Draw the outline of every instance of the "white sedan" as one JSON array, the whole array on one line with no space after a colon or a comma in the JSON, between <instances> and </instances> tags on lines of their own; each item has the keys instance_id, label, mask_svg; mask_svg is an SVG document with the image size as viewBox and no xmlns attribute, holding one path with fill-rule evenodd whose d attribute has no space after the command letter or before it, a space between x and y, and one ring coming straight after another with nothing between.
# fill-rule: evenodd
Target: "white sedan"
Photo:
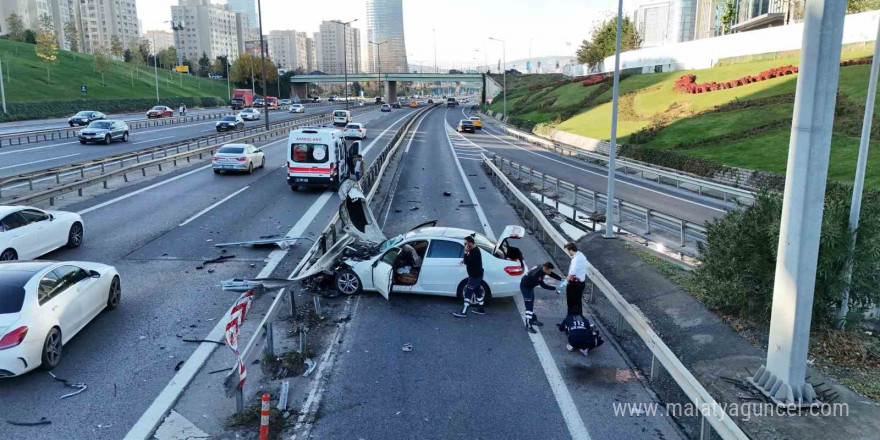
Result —
<instances>
[{"instance_id":1,"label":"white sedan","mask_svg":"<svg viewBox=\"0 0 880 440\"><path fill-rule=\"evenodd\" d=\"M250 144L226 144L215 153L212 159L212 169L215 174L219 174L223 171L244 171L250 174L256 168L264 168L265 164L265 156L262 150Z\"/></svg>"},{"instance_id":2,"label":"white sedan","mask_svg":"<svg viewBox=\"0 0 880 440\"><path fill-rule=\"evenodd\" d=\"M367 131L363 123L350 123L345 126L345 128L343 132L343 136L347 139L358 139L362 140L367 138Z\"/></svg>"},{"instance_id":3,"label":"white sedan","mask_svg":"<svg viewBox=\"0 0 880 440\"><path fill-rule=\"evenodd\" d=\"M75 248L82 244L84 236L83 220L77 213L58 211L46 211L26 206L0 206L0 261L33 259L64 246Z\"/></svg>"},{"instance_id":4,"label":"white sedan","mask_svg":"<svg viewBox=\"0 0 880 440\"><path fill-rule=\"evenodd\" d=\"M254 108L246 108L239 112L237 116L246 121L253 121L261 119L261 115L260 111Z\"/></svg>"},{"instance_id":5,"label":"white sedan","mask_svg":"<svg viewBox=\"0 0 880 440\"><path fill-rule=\"evenodd\" d=\"M290 106L289 111L291 113L305 113L305 106L302 104L294 104Z\"/></svg>"},{"instance_id":6,"label":"white sedan","mask_svg":"<svg viewBox=\"0 0 880 440\"><path fill-rule=\"evenodd\" d=\"M49 370L58 365L62 358L63 346L103 310L117 308L121 295L121 285L119 275L114 267L96 263L75 262L28 261L0 263L0 378L20 375L39 367Z\"/></svg>"}]
</instances>

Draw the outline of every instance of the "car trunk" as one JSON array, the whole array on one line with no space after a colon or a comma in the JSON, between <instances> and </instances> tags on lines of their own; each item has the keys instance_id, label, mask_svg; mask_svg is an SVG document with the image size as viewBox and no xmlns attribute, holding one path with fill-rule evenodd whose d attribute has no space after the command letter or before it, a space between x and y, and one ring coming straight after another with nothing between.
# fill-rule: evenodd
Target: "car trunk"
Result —
<instances>
[{"instance_id":1,"label":"car trunk","mask_svg":"<svg viewBox=\"0 0 880 440\"><path fill-rule=\"evenodd\" d=\"M15 328L14 325L20 318L20 312L14 313L0 314L0 338L6 335L6 333Z\"/></svg>"}]
</instances>

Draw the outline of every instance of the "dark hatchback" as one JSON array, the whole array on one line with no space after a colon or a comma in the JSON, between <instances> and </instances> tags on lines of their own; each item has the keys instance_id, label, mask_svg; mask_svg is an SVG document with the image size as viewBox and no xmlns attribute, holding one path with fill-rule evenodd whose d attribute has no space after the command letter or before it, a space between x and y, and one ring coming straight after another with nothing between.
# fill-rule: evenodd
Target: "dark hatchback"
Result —
<instances>
[{"instance_id":1,"label":"dark hatchback","mask_svg":"<svg viewBox=\"0 0 880 440\"><path fill-rule=\"evenodd\" d=\"M458 132L466 132L475 133L475 127L474 123L470 120L460 120L459 124L458 125Z\"/></svg>"}]
</instances>

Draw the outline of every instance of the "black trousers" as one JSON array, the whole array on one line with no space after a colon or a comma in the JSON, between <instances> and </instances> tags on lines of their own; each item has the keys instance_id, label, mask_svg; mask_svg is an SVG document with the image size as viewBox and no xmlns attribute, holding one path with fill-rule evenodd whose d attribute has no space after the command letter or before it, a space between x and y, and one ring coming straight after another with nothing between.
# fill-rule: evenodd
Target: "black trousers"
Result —
<instances>
[{"instance_id":1,"label":"black trousers","mask_svg":"<svg viewBox=\"0 0 880 440\"><path fill-rule=\"evenodd\" d=\"M566 297L567 301L568 315L583 315L582 297L585 289L585 282L581 281L569 281L566 287Z\"/></svg>"}]
</instances>

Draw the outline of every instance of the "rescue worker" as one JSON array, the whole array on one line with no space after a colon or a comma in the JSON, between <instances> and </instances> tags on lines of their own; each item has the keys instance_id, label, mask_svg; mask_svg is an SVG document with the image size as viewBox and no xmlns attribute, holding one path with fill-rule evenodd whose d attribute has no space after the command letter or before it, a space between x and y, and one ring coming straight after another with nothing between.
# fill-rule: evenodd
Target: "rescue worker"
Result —
<instances>
[{"instance_id":1,"label":"rescue worker","mask_svg":"<svg viewBox=\"0 0 880 440\"><path fill-rule=\"evenodd\" d=\"M534 313L535 288L539 286L548 290L554 290L554 287L547 285L544 281L544 277L548 276L558 281L562 281L562 277L553 272L555 266L550 262L545 262L543 265L534 267L530 270L521 278L520 287L526 309L524 319L526 330L532 333L537 333L533 326L543 326L543 323L539 321Z\"/></svg>"},{"instance_id":2,"label":"rescue worker","mask_svg":"<svg viewBox=\"0 0 880 440\"><path fill-rule=\"evenodd\" d=\"M578 250L575 243L569 242L564 247L565 250L572 258L567 276L566 295L568 315L583 315L582 300L583 291L585 290L585 285L587 265L587 260L583 253Z\"/></svg>"},{"instance_id":3,"label":"rescue worker","mask_svg":"<svg viewBox=\"0 0 880 440\"><path fill-rule=\"evenodd\" d=\"M567 342L566 349L569 351L579 350L584 356L588 356L588 351L602 345L604 341L599 333L587 319L581 315L573 315L569 314L562 323L557 324L558 329L567 334Z\"/></svg>"},{"instance_id":4,"label":"rescue worker","mask_svg":"<svg viewBox=\"0 0 880 440\"><path fill-rule=\"evenodd\" d=\"M463 294L464 299L462 311L452 312L455 317L466 318L468 309L473 304L473 313L480 315L485 315L484 304L484 293L482 285L484 271L483 269L480 249L476 245L473 236L468 236L464 238L464 255L460 264L464 264L466 267L468 278Z\"/></svg>"}]
</instances>

